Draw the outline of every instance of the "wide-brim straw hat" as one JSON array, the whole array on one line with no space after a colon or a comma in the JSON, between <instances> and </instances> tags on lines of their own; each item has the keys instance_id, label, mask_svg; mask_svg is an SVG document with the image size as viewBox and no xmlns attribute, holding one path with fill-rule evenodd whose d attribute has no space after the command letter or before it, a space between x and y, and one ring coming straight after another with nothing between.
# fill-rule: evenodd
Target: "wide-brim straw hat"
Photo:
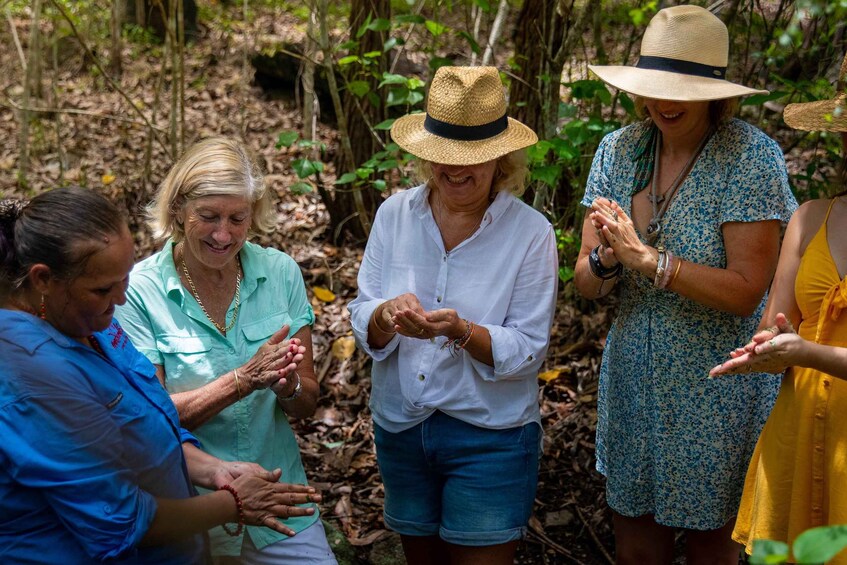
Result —
<instances>
[{"instance_id":1,"label":"wide-brim straw hat","mask_svg":"<svg viewBox=\"0 0 847 565\"><path fill-rule=\"evenodd\" d=\"M493 67L445 67L437 69L427 96L427 112L407 115L396 120L391 128L391 137L403 149L421 159L447 165L472 165L494 160L513 151L533 145L539 139L531 129L517 120L507 116L507 106L503 87L498 71Z\"/></svg>"},{"instance_id":2,"label":"wide-brim straw hat","mask_svg":"<svg viewBox=\"0 0 847 565\"><path fill-rule=\"evenodd\" d=\"M847 78L847 54L842 62L837 87L839 91L833 99L801 103L793 103L786 106L783 115L785 123L792 128L807 131L824 131L847 132L847 93L844 89Z\"/></svg>"},{"instance_id":3,"label":"wide-brim straw hat","mask_svg":"<svg viewBox=\"0 0 847 565\"><path fill-rule=\"evenodd\" d=\"M635 66L607 66L589 65L589 69L609 85L638 96L654 99L680 101L709 101L756 94L768 94L766 90L752 89L726 80L729 48L729 35L726 27L720 19L702 7L683 5L660 10L650 21L642 39L639 59Z\"/></svg>"}]
</instances>

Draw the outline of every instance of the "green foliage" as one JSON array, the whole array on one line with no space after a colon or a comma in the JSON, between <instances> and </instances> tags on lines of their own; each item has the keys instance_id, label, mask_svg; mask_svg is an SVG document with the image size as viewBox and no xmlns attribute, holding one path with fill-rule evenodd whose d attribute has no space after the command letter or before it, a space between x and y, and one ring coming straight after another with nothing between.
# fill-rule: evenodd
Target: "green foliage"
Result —
<instances>
[{"instance_id":1,"label":"green foliage","mask_svg":"<svg viewBox=\"0 0 847 565\"><path fill-rule=\"evenodd\" d=\"M813 528L805 531L796 538L793 545L794 562L800 565L806 565L826 563L842 551L847 545L847 525L833 525ZM754 540L753 545L753 551L749 563L758 565L765 564L777 564L786 563L789 558L789 546L782 542L770 540Z\"/></svg>"}]
</instances>

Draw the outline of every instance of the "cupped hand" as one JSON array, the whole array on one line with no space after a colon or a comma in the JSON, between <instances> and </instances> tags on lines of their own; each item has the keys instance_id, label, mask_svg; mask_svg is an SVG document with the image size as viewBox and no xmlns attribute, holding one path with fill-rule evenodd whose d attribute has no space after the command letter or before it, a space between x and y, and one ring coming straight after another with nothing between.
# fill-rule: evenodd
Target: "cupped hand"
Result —
<instances>
[{"instance_id":1,"label":"cupped hand","mask_svg":"<svg viewBox=\"0 0 847 565\"><path fill-rule=\"evenodd\" d=\"M396 331L402 335L415 337L419 337L420 328L409 321L407 315L412 314L422 315L426 312L421 305L417 296L412 293L405 293L387 301L381 306L378 313L382 318L379 322L380 327L386 328L391 327Z\"/></svg>"},{"instance_id":2,"label":"cupped hand","mask_svg":"<svg viewBox=\"0 0 847 565\"><path fill-rule=\"evenodd\" d=\"M590 216L592 223L596 223L608 243L607 255L603 261L605 266L614 266L616 260L629 269L636 269L646 261L651 254L649 248L641 242L632 220L616 202L603 198L597 198L592 203Z\"/></svg>"},{"instance_id":3,"label":"cupped hand","mask_svg":"<svg viewBox=\"0 0 847 565\"><path fill-rule=\"evenodd\" d=\"M242 390L244 395L254 391L268 388L295 371L298 365L302 360L305 353L305 349L298 338L286 339L291 328L286 324L272 336L256 352L239 370L239 376L245 381Z\"/></svg>"},{"instance_id":4,"label":"cupped hand","mask_svg":"<svg viewBox=\"0 0 847 565\"><path fill-rule=\"evenodd\" d=\"M399 318L398 325L404 329L400 333L409 337L421 339L431 339L437 336L445 336L453 338L462 336L467 329L465 322L454 309L445 308L422 313L407 311L400 312L395 316ZM407 327L415 328L410 332L405 331Z\"/></svg>"},{"instance_id":5,"label":"cupped hand","mask_svg":"<svg viewBox=\"0 0 847 565\"><path fill-rule=\"evenodd\" d=\"M780 313L776 316L774 326L763 330L756 333L748 344L730 353L731 359L711 369L709 373L710 377L732 374L748 373L753 372L778 374L782 373L789 367L796 365L803 354L805 342L794 330L790 322L784 314Z\"/></svg>"},{"instance_id":6,"label":"cupped hand","mask_svg":"<svg viewBox=\"0 0 847 565\"><path fill-rule=\"evenodd\" d=\"M245 523L249 525L265 526L288 536L292 536L296 533L276 518L285 519L292 517L314 515L315 507L303 507L295 505L321 502L322 498L312 486L276 482L281 477L281 471L277 469L271 473L272 481L255 475L243 475L237 478L230 484L237 492L242 502Z\"/></svg>"}]
</instances>

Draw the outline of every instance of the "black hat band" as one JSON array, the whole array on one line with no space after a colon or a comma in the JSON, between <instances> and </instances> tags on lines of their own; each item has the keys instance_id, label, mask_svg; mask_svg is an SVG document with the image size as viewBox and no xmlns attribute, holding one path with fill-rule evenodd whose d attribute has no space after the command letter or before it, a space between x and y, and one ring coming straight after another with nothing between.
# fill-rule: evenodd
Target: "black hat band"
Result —
<instances>
[{"instance_id":1,"label":"black hat band","mask_svg":"<svg viewBox=\"0 0 847 565\"><path fill-rule=\"evenodd\" d=\"M688 61L670 58L655 56L645 56L641 55L635 67L642 69L657 70L716 79L725 80L727 67L719 67Z\"/></svg>"},{"instance_id":2,"label":"black hat band","mask_svg":"<svg viewBox=\"0 0 847 565\"><path fill-rule=\"evenodd\" d=\"M434 118L427 113L424 123L424 128L429 132L440 137L461 141L477 141L487 139L495 136L506 130L508 126L508 119L507 114L496 120L488 123L475 126L466 126L451 124Z\"/></svg>"}]
</instances>

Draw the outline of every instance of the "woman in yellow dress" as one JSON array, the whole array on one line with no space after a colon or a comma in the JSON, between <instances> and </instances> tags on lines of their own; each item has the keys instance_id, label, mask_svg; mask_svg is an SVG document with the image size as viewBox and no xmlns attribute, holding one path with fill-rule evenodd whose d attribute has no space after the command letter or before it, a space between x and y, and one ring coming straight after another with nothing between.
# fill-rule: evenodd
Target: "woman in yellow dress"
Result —
<instances>
[{"instance_id":1,"label":"woman in yellow dress","mask_svg":"<svg viewBox=\"0 0 847 565\"><path fill-rule=\"evenodd\" d=\"M791 543L801 532L816 526L847 523L847 349L847 211L847 189L831 199L819 199L804 203L792 217L786 232L774 281L760 328L751 343L733 352L730 360L712 369L711 376L750 372L785 373L778 398L759 439L748 470L733 538L751 551L754 539L772 539ZM840 176L843 183L847 169L847 94L843 89L847 71L847 56L840 70L840 92L834 99L801 104L790 104L785 111L785 123L798 130L840 132L845 150ZM829 563L847 565L847 553L843 553Z\"/></svg>"}]
</instances>

